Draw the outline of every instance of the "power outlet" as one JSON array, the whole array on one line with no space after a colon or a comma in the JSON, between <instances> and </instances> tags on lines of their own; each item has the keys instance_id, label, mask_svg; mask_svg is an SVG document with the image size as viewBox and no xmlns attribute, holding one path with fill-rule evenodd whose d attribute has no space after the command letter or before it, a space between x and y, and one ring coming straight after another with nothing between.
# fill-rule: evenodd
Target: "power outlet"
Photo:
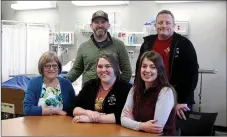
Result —
<instances>
[{"instance_id":1,"label":"power outlet","mask_svg":"<svg viewBox=\"0 0 227 137\"><path fill-rule=\"evenodd\" d=\"M65 48L65 53L69 54L68 53L68 48Z\"/></svg>"},{"instance_id":2,"label":"power outlet","mask_svg":"<svg viewBox=\"0 0 227 137\"><path fill-rule=\"evenodd\" d=\"M134 55L134 51L131 50L127 52L129 53L127 54Z\"/></svg>"},{"instance_id":3,"label":"power outlet","mask_svg":"<svg viewBox=\"0 0 227 137\"><path fill-rule=\"evenodd\" d=\"M134 57L134 51L130 50L129 52L128 50L128 53L130 57Z\"/></svg>"}]
</instances>

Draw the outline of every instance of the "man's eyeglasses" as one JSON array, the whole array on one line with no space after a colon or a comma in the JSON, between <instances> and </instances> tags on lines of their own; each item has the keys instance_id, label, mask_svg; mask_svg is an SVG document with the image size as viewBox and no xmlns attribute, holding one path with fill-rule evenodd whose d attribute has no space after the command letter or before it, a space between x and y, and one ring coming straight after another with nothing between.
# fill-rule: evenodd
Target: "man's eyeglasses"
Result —
<instances>
[{"instance_id":1,"label":"man's eyeglasses","mask_svg":"<svg viewBox=\"0 0 227 137\"><path fill-rule=\"evenodd\" d=\"M46 69L51 69L52 66L53 69L57 69L58 67L58 65L56 64L48 64L43 67Z\"/></svg>"}]
</instances>

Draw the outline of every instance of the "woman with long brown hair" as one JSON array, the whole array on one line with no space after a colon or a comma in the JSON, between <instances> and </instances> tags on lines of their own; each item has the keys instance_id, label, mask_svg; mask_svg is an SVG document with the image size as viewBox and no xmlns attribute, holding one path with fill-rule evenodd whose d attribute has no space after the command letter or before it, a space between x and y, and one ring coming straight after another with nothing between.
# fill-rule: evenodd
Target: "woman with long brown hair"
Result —
<instances>
[{"instance_id":1,"label":"woman with long brown hair","mask_svg":"<svg viewBox=\"0 0 227 137\"><path fill-rule=\"evenodd\" d=\"M128 95L126 103L122 112L121 118L121 122L122 126L139 131L140 130L147 132L154 133L163 133L163 135L175 135L175 106L176 94L174 88L170 85L166 75L162 58L157 52L152 51L148 51L143 54L140 59L139 70L136 79L135 84L132 88Z\"/></svg>"}]
</instances>

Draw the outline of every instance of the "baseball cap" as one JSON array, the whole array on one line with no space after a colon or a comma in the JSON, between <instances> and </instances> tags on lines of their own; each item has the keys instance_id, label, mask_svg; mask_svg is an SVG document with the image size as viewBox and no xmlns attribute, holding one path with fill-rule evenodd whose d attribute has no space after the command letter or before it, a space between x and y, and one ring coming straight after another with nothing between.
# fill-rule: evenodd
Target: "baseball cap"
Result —
<instances>
[{"instance_id":1,"label":"baseball cap","mask_svg":"<svg viewBox=\"0 0 227 137\"><path fill-rule=\"evenodd\" d=\"M92 15L92 22L93 22L95 18L103 18L107 20L108 21L109 21L108 16L108 14L101 10L97 11Z\"/></svg>"}]
</instances>

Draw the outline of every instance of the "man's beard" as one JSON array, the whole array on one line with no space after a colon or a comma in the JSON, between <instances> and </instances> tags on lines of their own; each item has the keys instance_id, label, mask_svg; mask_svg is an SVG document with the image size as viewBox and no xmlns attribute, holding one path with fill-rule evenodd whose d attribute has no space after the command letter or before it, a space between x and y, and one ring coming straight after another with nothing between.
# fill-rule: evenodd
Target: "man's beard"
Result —
<instances>
[{"instance_id":1,"label":"man's beard","mask_svg":"<svg viewBox=\"0 0 227 137\"><path fill-rule=\"evenodd\" d=\"M105 35L107 32L107 30L102 28L100 28L94 31L96 32L94 33L96 37L102 38L101 37L105 36Z\"/></svg>"}]
</instances>

